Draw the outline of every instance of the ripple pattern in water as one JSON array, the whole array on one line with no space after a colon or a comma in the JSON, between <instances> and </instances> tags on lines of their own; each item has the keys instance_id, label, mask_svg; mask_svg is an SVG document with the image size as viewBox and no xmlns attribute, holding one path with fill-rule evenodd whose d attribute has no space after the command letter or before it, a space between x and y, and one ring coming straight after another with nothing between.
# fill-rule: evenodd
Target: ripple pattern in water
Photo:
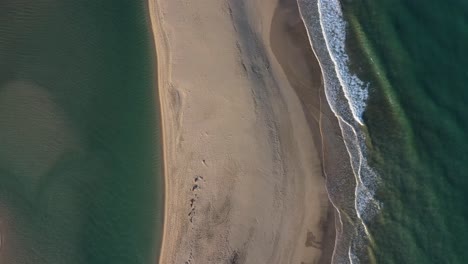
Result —
<instances>
[{"instance_id":1,"label":"ripple pattern in water","mask_svg":"<svg viewBox=\"0 0 468 264\"><path fill-rule=\"evenodd\" d=\"M153 80L153 52L145 1L75 0L17 0L0 2L0 232L1 236L0 263L153 263L157 254L155 240L161 220L162 196L160 192L158 150L159 139Z\"/></svg>"}]
</instances>

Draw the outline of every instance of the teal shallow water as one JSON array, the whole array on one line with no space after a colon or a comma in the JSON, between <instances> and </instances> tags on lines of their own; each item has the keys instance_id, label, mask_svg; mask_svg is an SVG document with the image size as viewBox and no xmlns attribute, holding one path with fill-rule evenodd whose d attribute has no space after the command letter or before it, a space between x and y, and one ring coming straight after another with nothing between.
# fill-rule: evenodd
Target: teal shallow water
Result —
<instances>
[{"instance_id":1,"label":"teal shallow water","mask_svg":"<svg viewBox=\"0 0 468 264\"><path fill-rule=\"evenodd\" d=\"M380 1L341 1L348 24L348 48L354 71L371 84L368 105L364 118L369 132L370 165L377 171L381 180L376 198L384 204L379 215L369 226L373 239L370 249L377 263L465 263L468 258L468 209L466 205L468 185L468 107L466 103L468 99L468 53L466 49L468 42L468 2L459 0L447 1L399 1L384 0Z\"/></svg>"},{"instance_id":2,"label":"teal shallow water","mask_svg":"<svg viewBox=\"0 0 468 264\"><path fill-rule=\"evenodd\" d=\"M3 239L0 263L6 258L13 263L154 263L158 248L162 214L162 189L160 177L159 150L156 97L153 87L153 51L145 1L97 1L79 0L75 1L21 0L0 2L0 217Z\"/></svg>"}]
</instances>

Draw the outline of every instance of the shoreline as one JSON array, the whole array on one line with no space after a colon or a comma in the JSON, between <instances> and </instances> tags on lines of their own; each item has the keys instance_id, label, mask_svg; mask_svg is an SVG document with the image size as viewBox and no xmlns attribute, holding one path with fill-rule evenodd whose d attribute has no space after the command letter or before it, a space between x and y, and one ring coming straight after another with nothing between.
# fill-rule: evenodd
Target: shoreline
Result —
<instances>
[{"instance_id":1,"label":"shoreline","mask_svg":"<svg viewBox=\"0 0 468 264\"><path fill-rule=\"evenodd\" d=\"M337 226L337 233L333 257L333 263L349 263L367 255L367 242L366 227L358 211L358 203L362 207L369 205L369 200L362 200L366 193L358 185L362 180L361 175L372 176L373 173L367 165L365 157L360 155L360 151L365 151L365 135L359 122L354 118L354 114L348 101L337 72L329 49L320 15L318 0L307 1L303 0L298 0L301 17L306 28L310 44L318 60L324 80L324 99L327 103L327 110L330 114L332 120L326 120L324 130L335 131L336 135L323 137L324 142L328 142L324 146L330 153L324 156L324 173L329 175L327 179L328 190L330 199L338 213ZM343 20L338 23L347 23ZM364 258L364 262L370 261Z\"/></svg>"},{"instance_id":2,"label":"shoreline","mask_svg":"<svg viewBox=\"0 0 468 264\"><path fill-rule=\"evenodd\" d=\"M186 195L192 193L201 189L205 189L204 184L205 186L205 181L208 182L208 176L196 176L191 181L200 184L194 184L191 192L184 189L186 188L180 189L180 187L188 185L187 184L187 180L176 179L172 178L168 178L169 174L173 176L179 173L178 168L172 167L171 169L168 163L170 161L173 163L177 161L175 154L178 150L179 155L184 153L179 151L179 149L185 140L190 141L190 138L185 139L180 131L183 126L183 121L188 120L181 115L182 109L185 105L187 103L185 97L187 95L180 91L181 90L175 92L171 90L174 88L175 84L173 84L171 79L172 75L172 68L175 64L170 57L172 56L170 44L169 46L167 42L167 37L163 27L162 23L164 23L165 18L161 18L159 13L161 9L159 7L158 0L149 0L148 4L149 8L150 17L154 40L157 51L157 69L158 73L157 77L158 83L158 90L161 115L161 123L162 145L163 151L162 156L163 160L162 164L164 173L164 186L165 191L164 196L164 219L162 235L160 256L159 259L160 263L173 263L169 260L180 261L184 259L187 261L184 263L193 263L193 261L197 261L200 259L204 259L209 262L206 263L214 263L209 261L210 257L212 258L216 256L224 258L235 262L231 263L238 263L235 261L249 261L249 256L251 260L254 253L257 256L254 259L262 258L270 254L270 249L264 248L254 245L249 247L248 244L256 244L260 245L259 242L254 242L257 240L251 236L255 237L255 229L246 233L254 232L248 236L251 237L247 240L246 244L243 249L239 248L239 250L234 249L234 250L230 249L236 244L246 239L240 239L240 240L232 238L233 234L237 237L236 232L239 232L240 230L235 231L236 227L238 230L237 224L233 224L230 222L242 221L238 223L245 223L241 225L245 225L246 220L238 219L238 217L233 218L232 211L235 211L235 215L242 214L244 209L240 210L232 208L237 206L241 208L246 206L241 204L245 203L242 201L239 205L237 201L243 195L239 196L239 194L235 197L239 197L239 198L228 198L227 203L231 204L226 216L228 220L227 224L223 227L232 230L225 234L228 236L228 244L226 245L225 243L218 246L216 243L213 245L217 245L212 249L206 251L208 252L203 252L205 256L197 255L194 249L193 243L202 243L197 240L191 240L191 236L195 233L195 237L205 234L202 232L208 232L207 230L203 231L203 229L196 231L202 227L196 227L194 229L193 225L196 225L196 219L193 218L196 212L194 207L189 213L190 224L185 222L181 219L173 219L178 217L187 214L182 212L184 212L184 206L177 206L177 204L184 204L180 201L180 197L188 199L191 195ZM238 20L241 22L237 22L237 27L235 19L244 17L237 12L242 12L243 7L243 2L241 5L242 7L237 6L229 6L225 13L230 15L232 22L230 23L234 23L234 28L235 34L241 37L241 38L245 36L247 38L239 42L238 40L237 44L237 49L240 54L240 60L241 64L231 69L235 72L235 78L240 78L238 74L246 74L240 81L245 85L249 86L253 85L252 90L252 94L255 104L251 104L259 109L254 111L258 116L259 112L257 111L264 111L266 106L266 109L271 109L264 113L259 113L262 115L266 115L266 118L264 122L273 122L274 126L283 126L279 124L293 122L297 123L293 127L302 126L299 130L293 133L302 133L302 136L298 138L306 138L305 135L307 134L312 135L313 139L312 142L316 142L316 151L321 155L319 150L324 148L318 143L317 138L321 138L317 134L320 129L319 127L314 127L310 125L311 120L310 116L303 119L308 121L299 121L304 117L293 117L298 120L292 120L286 121L286 115L282 114L283 110L277 112L285 106L286 112L292 111L291 114L295 112L298 113L293 115L294 116L298 114L301 115L309 115L306 113L299 114L297 111L301 112L305 110L303 104L299 103L299 104L295 103L291 104L291 102L298 101L297 96L301 97L297 92L293 92L295 95L292 94L289 87L290 86L285 83L289 83L289 80L285 80L283 74L280 69L281 67L276 61L272 61L271 55L269 49L270 48L268 42L269 42L270 34L258 34L264 36L259 39L256 39L256 43L252 48L252 42L250 42L253 35L247 35L249 34L242 35L243 33L238 31L247 30L253 30L248 28L252 25L248 23L252 23L253 19L246 23L246 21ZM286 259L288 264L292 259L299 260L303 261L307 259L301 259L305 257L308 258L313 258L316 260L320 259L320 263L327 263L327 257L323 257L328 254L321 253L322 249L320 245L319 248L321 249L317 252L321 252L319 253L310 253L311 249L309 243L313 244L319 242L318 246L325 240L321 236L325 236L326 230L335 230L329 226L334 226L334 223L329 223L334 220L330 220L330 216L331 208L328 199L328 192L324 187L323 189L325 197L325 200L321 201L321 207L320 211L324 211L320 215L320 226L319 231L314 227L315 232L320 232L316 233L309 232L301 234L301 237L308 238L303 240L306 242L306 246L304 250L298 248L297 246L291 245L284 244L284 248L281 248L280 245L277 245L278 248L274 249L273 254L269 259L269 261L280 261L279 263L285 263L281 261L286 261ZM291 132L282 131L280 127L277 133L280 133L274 137L281 138L286 137L283 139L281 139L279 147L279 154L274 154L279 156L281 163L272 166L279 166L278 169L283 170L282 166L291 167L287 165L280 165L285 163L283 162L295 162L295 164L304 169L309 165L306 166L304 162L298 161L282 160L287 158L281 156L284 154L280 154L284 151L294 151L290 154L296 153L293 155L302 155L301 161L305 156L303 150L296 151L294 146L293 148L286 147L290 150L282 150L284 144L291 144L289 142L294 142L295 137L290 134ZM292 224L291 219L283 219L283 215L279 218L282 221L277 223L281 226L286 225L279 229L281 230L275 230L279 228L268 227L268 225L261 227L258 226L259 218L255 218L257 224L253 223L256 228L264 230L270 230L270 232L274 230L280 234L282 234L281 237L285 236L288 237L295 237L289 232L284 233L285 231L294 226L297 226L297 224L290 225L291 224L284 224L283 221L287 223L291 222ZM249 61L248 62L249 58L242 54L243 49L247 49L247 52L258 52L262 49L264 49L265 55L260 55L260 61ZM208 209L211 208L211 210L216 209L216 205L213 205L209 200L203 201L202 200L205 200L195 195L194 198L190 199L191 203L190 207L192 207L194 203L198 202L199 203L208 203L209 206ZM267 87L272 85L276 86L275 90L270 95L269 93L263 94L266 90L258 90L259 87ZM317 209L313 209L312 211L306 210L307 211L302 211L299 215L306 213L308 214L310 219L308 221L311 219L315 219L318 217L309 214L313 212L317 212ZM306 189L305 191L309 193L308 196L313 195L318 195L316 187L314 187L314 190L310 190ZM293 197L298 195L296 194L292 195L287 191L286 195L292 197L288 198L280 198L285 199L282 203L289 203L288 200L293 198ZM249 194L252 192L251 187L247 188L248 187L241 187L248 189L239 189L240 187L236 189L238 189L242 192L249 191L244 194ZM330 240L330 237L334 237L328 233L327 238L328 238L327 247L329 252L330 243L333 244L333 240ZM191 249L188 252L184 246L185 241L191 241L192 245L187 247ZM209 163L208 159L202 159L202 165L204 165L205 169L209 167L208 165ZM208 237L204 239L209 245L213 246L211 239ZM233 185L234 187L239 185L239 179L234 179ZM262 44L259 46L254 46L263 41L266 41L266 46L262 46ZM208 193L209 195L214 196L212 195L218 196L221 194L217 193L210 193L207 191L203 191ZM280 99L280 101L276 101L280 104L279 108L275 106L274 101ZM276 5L269 9L274 11L280 7ZM291 211L291 213L296 214L302 210L296 211L300 207L297 207L297 209L294 209L295 211ZM271 118L279 118L274 116L285 116L277 121ZM303 125L298 125L302 122L306 122L306 127L303 127ZM266 1L269 3L265 3L263 0L264 4L271 6L271 1ZM244 166L241 161L238 161L239 164L235 166ZM254 213L255 215L259 213L255 211L250 211L250 214ZM262 71L262 67L266 67L267 71L265 72ZM248 230L246 230L238 234L243 237L243 233ZM168 203L168 197L171 197L171 203ZM217 188L224 186L226 184L219 185L219 183ZM204 217L197 214L197 218L202 218ZM312 160L309 158L304 159L309 162ZM257 133L264 133L260 131L262 130L261 126L260 129ZM262 25L261 20L258 24L257 22L256 25ZM255 144L259 144L258 138L255 142ZM174 183L177 185L179 186L179 188L175 188ZM294 172L290 177L294 175L299 172ZM247 114L246 112L242 120L245 120L245 116ZM175 244L176 245L182 248L175 248ZM267 17L274 14L268 14L265 17ZM258 108L258 104L264 105ZM274 177L282 177L280 173L279 175ZM271 195L267 193L263 193L263 195ZM310 199L305 199L305 195L303 199L307 200L309 202ZM172 122L165 122L168 120L172 120ZM290 172L284 171L283 173L292 173ZM188 171L192 171L192 169L188 168ZM319 177L323 177L321 172ZM226 209L221 208L221 212ZM210 210L206 212L210 215ZM312 242L308 242L310 237ZM271 115L270 110L273 114L273 116L269 116ZM256 181L255 179L249 180L246 181L252 181L252 180ZM291 125L287 125L286 127L291 127ZM262 188L260 185L256 188ZM285 211L281 214L287 214ZM226 253L226 247L229 250ZM318 165L320 168L320 160ZM294 232L295 233L299 231L299 229ZM218 253L219 250L224 251ZM238 66L243 66L239 69ZM320 171L324 169L323 168L318 170ZM178 195L174 196L175 192ZM260 0L256 2L263 2ZM171 4L166 3L167 6ZM269 149L271 147L265 146ZM299 173L298 175L294 177L299 177ZM308 180L304 178L301 180ZM173 181L173 183L171 186L171 181ZM302 222L301 226L305 224ZM281 252L274 252L280 250ZM307 156L312 154L308 153ZM178 4L174 4L175 7ZM247 42L241 42L245 40ZM243 69L244 73L241 73ZM254 82L252 85L252 79ZM239 117L235 117L236 120ZM275 123L279 121L281 123ZM311 132L305 132L309 130ZM310 175L309 173L304 175ZM278 197L274 198L278 200ZM262 217L260 214L258 217ZM308 224L304 225L308 227ZM251 252L248 254L245 252ZM284 256L282 252L285 252ZM309 263L308 261L303 263ZM176 123L173 122L175 119ZM293 206L296 208L297 205ZM263 17L260 19L265 19ZM254 31L250 33L255 33ZM262 72L257 72L260 70ZM297 110L301 108L302 110ZM302 162L297 164L297 162ZM297 197L293 199L298 199ZM247 207L252 207L251 205ZM191 216L192 212L194 214ZM250 215L245 215L244 217ZM292 116L287 117L291 118ZM193 157L190 159L193 160ZM216 247L219 247L217 250ZM320 119L315 121L319 121ZM206 136L210 134L204 135ZM301 146L301 148L305 148ZM268 167L272 165L266 166ZM287 226L291 226L287 228ZM305 229L309 229L309 227ZM316 237L318 234L318 238ZM269 32L268 30L265 31ZM219 192L220 190L216 191ZM321 106L318 107L321 108ZM179 182L176 181L179 180Z\"/></svg>"},{"instance_id":3,"label":"shoreline","mask_svg":"<svg viewBox=\"0 0 468 264\"><path fill-rule=\"evenodd\" d=\"M161 238L159 243L155 243L158 247L157 251L158 253L155 257L159 264L162 254L162 245L165 238L166 232L165 232L167 220L167 214L166 197L168 190L166 175L166 169L167 167L165 154L166 144L164 126L165 128L164 119L164 111L161 88L159 89L163 83L165 75L160 72L167 64L168 59L167 57L169 54L166 47L164 32L158 26L159 15L157 9L157 4L155 0L147 0L148 12L148 16L150 23L150 29L154 51L156 74L156 93L159 110L160 136L161 148L160 146L161 167L162 175L161 180L163 188L163 193L161 201L163 216L163 221L161 225ZM163 40L162 43L159 41Z\"/></svg>"},{"instance_id":4,"label":"shoreline","mask_svg":"<svg viewBox=\"0 0 468 264\"><path fill-rule=\"evenodd\" d=\"M307 121L313 133L315 142L323 163L324 154L322 144L323 136L321 124L324 108L328 111L328 103L326 100L324 107L322 102L323 88L322 71L308 39L306 29L299 12L297 0L287 0L279 3L275 13L271 28L278 32L272 31L271 37L272 48L273 52L282 66L291 85L295 90L301 101ZM324 230L323 249L322 255L318 263L331 263L334 249L336 236L335 223L335 208L330 201L326 220L323 226ZM279 38L283 35L290 40L289 49L293 49L297 53L292 62L290 56L286 57L280 58L284 53L285 46L275 47L275 38ZM284 27L283 31L280 27ZM272 36L275 34L279 36Z\"/></svg>"},{"instance_id":5,"label":"shoreline","mask_svg":"<svg viewBox=\"0 0 468 264\"><path fill-rule=\"evenodd\" d=\"M271 28L277 30L272 30L271 39L272 49L278 61L282 66L291 85L295 90L301 101L307 121L313 133L317 148L320 149L320 157L323 164L326 153L324 146L323 137L330 134L321 130L323 129L321 121L325 118L330 119L337 123L333 114L330 109L327 101L324 97L324 85L322 77L322 71L319 62L308 38L307 31L299 11L299 7L296 0L282 0L276 9ZM325 231L325 237L322 242L324 245L321 258L318 263L331 263L335 247L336 237L336 230L335 218L336 208L330 201L327 219L323 227ZM285 47L283 43L280 47L276 47L274 39L283 37L290 40L289 47ZM284 48L292 49L296 54L290 62L291 56L284 57ZM342 132L338 129L334 128L334 134ZM322 176L326 177L326 172L324 171ZM322 171L324 167L322 163Z\"/></svg>"}]
</instances>

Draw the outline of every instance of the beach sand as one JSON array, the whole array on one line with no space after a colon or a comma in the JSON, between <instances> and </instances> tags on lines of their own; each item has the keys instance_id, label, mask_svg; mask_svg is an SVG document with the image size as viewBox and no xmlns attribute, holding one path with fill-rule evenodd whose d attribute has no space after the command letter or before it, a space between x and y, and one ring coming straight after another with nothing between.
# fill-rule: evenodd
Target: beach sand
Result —
<instances>
[{"instance_id":1,"label":"beach sand","mask_svg":"<svg viewBox=\"0 0 468 264\"><path fill-rule=\"evenodd\" d=\"M162 116L165 181L165 216L160 263L330 263L334 237L334 214L327 195L321 160L324 155L319 126L322 119L322 104L320 70L310 48L293 2L272 0L236 1L218 1L150 0L149 4L158 57L158 82Z\"/></svg>"}]
</instances>

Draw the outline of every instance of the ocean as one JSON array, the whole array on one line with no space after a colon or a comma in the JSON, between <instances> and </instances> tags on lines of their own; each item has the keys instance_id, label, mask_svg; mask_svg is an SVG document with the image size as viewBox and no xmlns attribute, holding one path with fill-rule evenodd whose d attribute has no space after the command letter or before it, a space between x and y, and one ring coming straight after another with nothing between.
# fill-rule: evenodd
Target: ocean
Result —
<instances>
[{"instance_id":1,"label":"ocean","mask_svg":"<svg viewBox=\"0 0 468 264\"><path fill-rule=\"evenodd\" d=\"M339 119L353 169L355 175L348 175L350 184L355 184L355 193L349 197L355 200L354 210L358 216L350 220L353 224L344 231L343 241L336 241L345 245L335 251L334 262L339 263L465 263L468 258L468 220L467 194L468 186L468 136L468 118L467 111L468 91L465 87L468 82L468 59L466 48L468 41L468 2L460 0L446 1L424 1L384 0L378 1L298 0L302 15L322 67L324 74L327 99ZM337 204L342 216L350 208L342 208Z\"/></svg>"},{"instance_id":2,"label":"ocean","mask_svg":"<svg viewBox=\"0 0 468 264\"><path fill-rule=\"evenodd\" d=\"M8 0L0 2L0 237L0 262L17 263L100 263L154 263L157 258L161 233L163 200L160 155L159 117L155 88L155 58L146 1L103 0L99 1L85 0Z\"/></svg>"}]
</instances>

